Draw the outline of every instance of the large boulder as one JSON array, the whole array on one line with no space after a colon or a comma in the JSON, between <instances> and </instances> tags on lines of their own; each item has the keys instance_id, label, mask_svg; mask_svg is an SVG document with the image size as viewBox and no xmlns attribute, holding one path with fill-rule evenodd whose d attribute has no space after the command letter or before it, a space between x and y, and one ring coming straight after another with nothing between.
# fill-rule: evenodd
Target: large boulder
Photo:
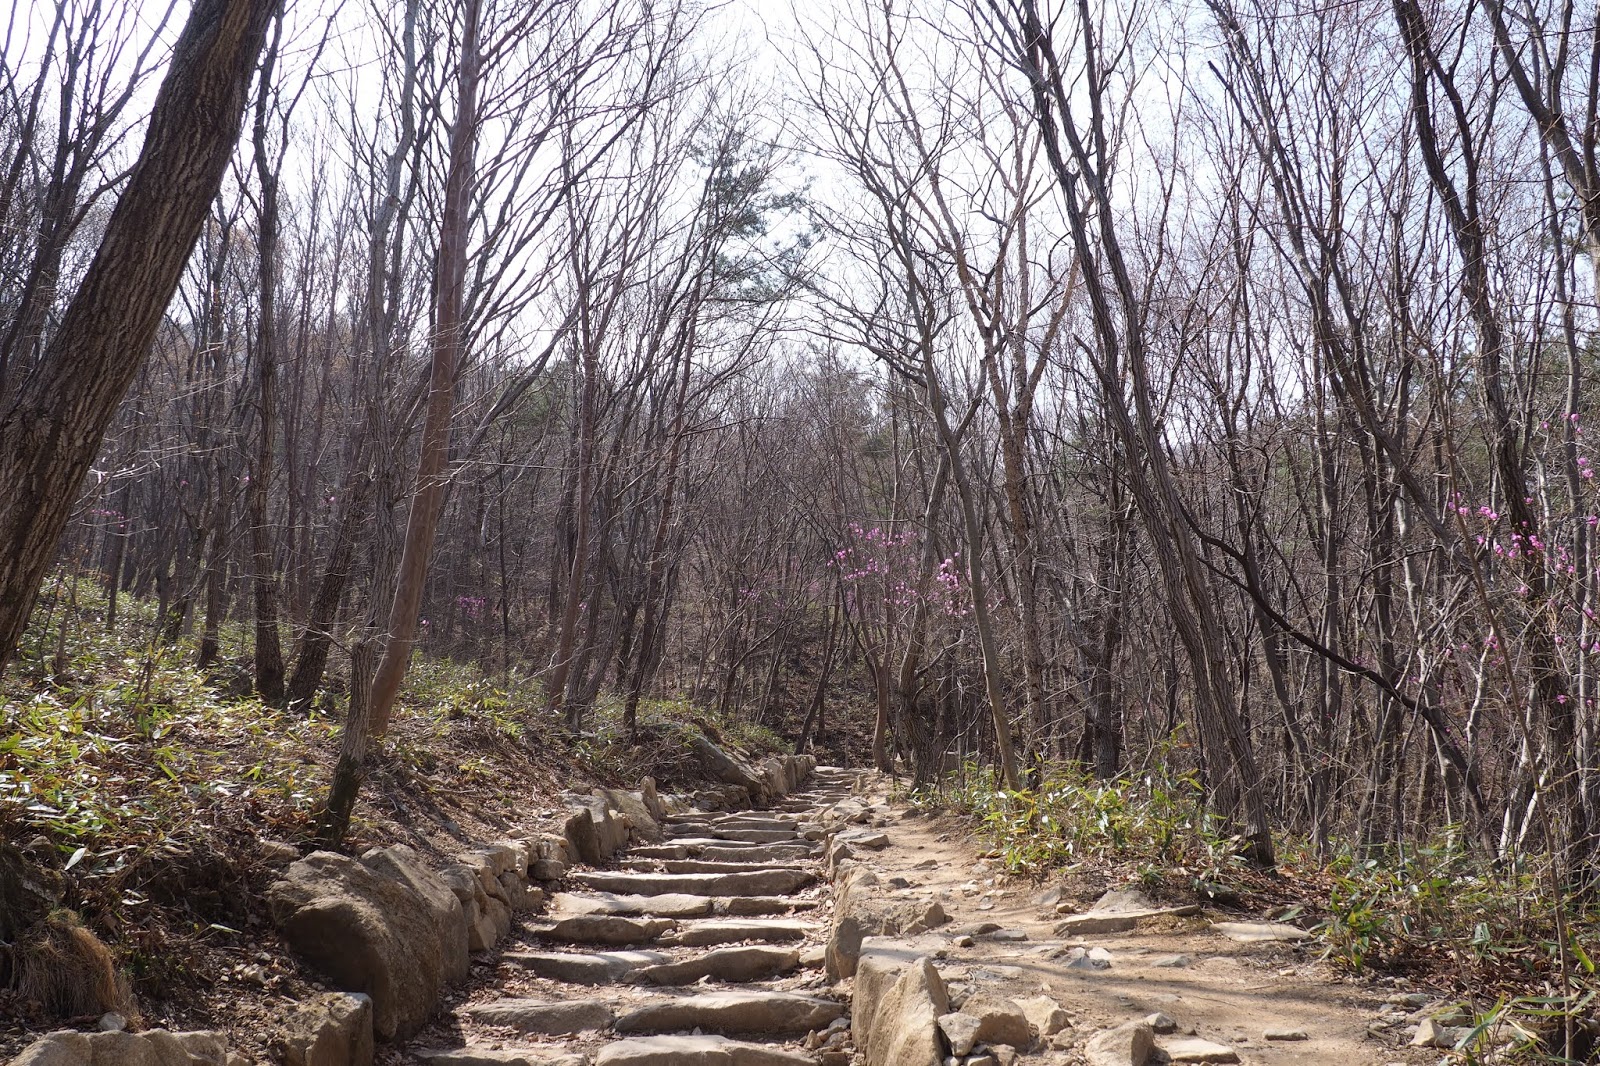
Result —
<instances>
[{"instance_id":1,"label":"large boulder","mask_svg":"<svg viewBox=\"0 0 1600 1066\"><path fill-rule=\"evenodd\" d=\"M341 991L366 993L372 1000L374 1033L382 1040L400 1039L414 1035L434 1012L441 988L468 972L468 934L466 914L455 891L423 865L409 848L396 846L367 853L360 861L331 852L315 852L289 866L281 879L271 884L266 895L276 927L294 952Z\"/></svg>"},{"instance_id":2,"label":"large boulder","mask_svg":"<svg viewBox=\"0 0 1600 1066\"><path fill-rule=\"evenodd\" d=\"M764 775L753 770L743 761L713 742L698 731L690 733L689 747L709 776L728 785L745 789L758 803L767 801L767 786Z\"/></svg>"},{"instance_id":3,"label":"large boulder","mask_svg":"<svg viewBox=\"0 0 1600 1066\"><path fill-rule=\"evenodd\" d=\"M870 870L858 870L847 875L841 883L837 894L826 952L827 975L832 981L855 975L864 938L876 936L909 936L923 933L947 922L948 918L938 901L920 897L885 897L879 879Z\"/></svg>"}]
</instances>

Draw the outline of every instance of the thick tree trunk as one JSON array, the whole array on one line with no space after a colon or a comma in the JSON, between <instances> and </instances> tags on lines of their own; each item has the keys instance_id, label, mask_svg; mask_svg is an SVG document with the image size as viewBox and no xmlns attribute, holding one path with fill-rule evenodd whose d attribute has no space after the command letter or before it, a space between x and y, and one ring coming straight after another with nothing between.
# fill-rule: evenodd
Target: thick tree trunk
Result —
<instances>
[{"instance_id":1,"label":"thick tree trunk","mask_svg":"<svg viewBox=\"0 0 1600 1066\"><path fill-rule=\"evenodd\" d=\"M140 156L109 220L104 237L39 366L0 417L0 671L14 652L79 490L120 401L146 355L186 265L239 135L247 90L277 0L196 0L158 95Z\"/></svg>"}]
</instances>

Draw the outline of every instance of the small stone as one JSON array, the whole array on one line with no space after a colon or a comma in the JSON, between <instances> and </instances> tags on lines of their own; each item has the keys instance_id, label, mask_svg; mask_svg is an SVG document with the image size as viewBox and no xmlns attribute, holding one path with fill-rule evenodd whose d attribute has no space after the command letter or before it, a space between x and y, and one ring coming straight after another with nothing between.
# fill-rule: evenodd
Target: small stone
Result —
<instances>
[{"instance_id":1,"label":"small stone","mask_svg":"<svg viewBox=\"0 0 1600 1066\"><path fill-rule=\"evenodd\" d=\"M1147 1016L1144 1020L1156 1034L1171 1034L1177 1031L1177 1023L1175 1019L1163 1012L1157 1012Z\"/></svg>"},{"instance_id":2,"label":"small stone","mask_svg":"<svg viewBox=\"0 0 1600 1066\"><path fill-rule=\"evenodd\" d=\"M1427 994L1418 992L1410 992L1408 993L1394 993L1385 998L1383 1002L1386 1005L1398 1006L1413 1009L1425 1008L1431 999Z\"/></svg>"},{"instance_id":3,"label":"small stone","mask_svg":"<svg viewBox=\"0 0 1600 1066\"><path fill-rule=\"evenodd\" d=\"M1455 1048L1469 1030L1442 1025L1430 1017L1422 1022L1410 1045L1416 1047Z\"/></svg>"},{"instance_id":4,"label":"small stone","mask_svg":"<svg viewBox=\"0 0 1600 1066\"><path fill-rule=\"evenodd\" d=\"M101 1015L97 1023L97 1030L104 1032L121 1032L126 1030L128 1023L126 1017L116 1012L108 1012Z\"/></svg>"},{"instance_id":5,"label":"small stone","mask_svg":"<svg viewBox=\"0 0 1600 1066\"><path fill-rule=\"evenodd\" d=\"M1283 1028L1269 1028L1264 1031L1263 1036L1266 1041L1280 1041L1287 1042L1308 1040L1309 1036L1304 1030Z\"/></svg>"},{"instance_id":6,"label":"small stone","mask_svg":"<svg viewBox=\"0 0 1600 1066\"><path fill-rule=\"evenodd\" d=\"M1149 964L1154 967L1169 968L1185 968L1191 966L1193 961L1189 956L1181 954L1160 957Z\"/></svg>"},{"instance_id":7,"label":"small stone","mask_svg":"<svg viewBox=\"0 0 1600 1066\"><path fill-rule=\"evenodd\" d=\"M964 934L955 938L954 942L955 946L962 948L972 948L975 944L975 940L972 936Z\"/></svg>"}]
</instances>

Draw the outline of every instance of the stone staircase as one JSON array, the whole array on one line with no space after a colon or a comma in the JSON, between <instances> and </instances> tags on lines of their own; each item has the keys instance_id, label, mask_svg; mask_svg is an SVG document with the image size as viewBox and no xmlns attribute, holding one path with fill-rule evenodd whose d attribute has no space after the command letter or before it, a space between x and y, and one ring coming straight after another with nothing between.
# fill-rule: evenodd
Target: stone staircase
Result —
<instances>
[{"instance_id":1,"label":"stone staircase","mask_svg":"<svg viewBox=\"0 0 1600 1066\"><path fill-rule=\"evenodd\" d=\"M804 786L769 811L714 814L695 810L664 817L662 842L639 845L618 853L605 869L571 873L542 916L525 918L501 954L495 989L457 1006L404 1049L406 1055L434 1066L846 1066L850 1061L849 1004L829 995L823 960L829 887L822 874L827 833L816 821L822 811L851 795L859 780L856 772L818 766Z\"/></svg>"}]
</instances>

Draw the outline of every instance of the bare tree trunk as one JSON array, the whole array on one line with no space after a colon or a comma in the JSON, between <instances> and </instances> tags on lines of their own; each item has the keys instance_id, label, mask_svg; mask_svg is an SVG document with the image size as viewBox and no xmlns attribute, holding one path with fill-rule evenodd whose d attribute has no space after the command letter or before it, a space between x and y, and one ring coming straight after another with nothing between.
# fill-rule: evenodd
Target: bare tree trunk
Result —
<instances>
[{"instance_id":1,"label":"bare tree trunk","mask_svg":"<svg viewBox=\"0 0 1600 1066\"><path fill-rule=\"evenodd\" d=\"M273 473L274 434L277 420L277 264L279 233L278 176L269 155L267 121L282 22L281 12L274 20L275 32L263 58L253 133L255 164L260 190L257 248L258 254L259 316L257 341L258 403L257 448L247 496L249 514L255 618L255 685L260 697L272 704L283 700L285 670L278 628L278 592L269 524L269 489Z\"/></svg>"},{"instance_id":2,"label":"bare tree trunk","mask_svg":"<svg viewBox=\"0 0 1600 1066\"><path fill-rule=\"evenodd\" d=\"M0 417L0 671L13 654L78 492L118 404L151 345L192 250L239 135L248 85L277 0L197 0L174 48L170 69L159 90L138 162L108 222L103 239L38 368Z\"/></svg>"},{"instance_id":3,"label":"bare tree trunk","mask_svg":"<svg viewBox=\"0 0 1600 1066\"><path fill-rule=\"evenodd\" d=\"M384 653L375 673L371 700L372 734L381 737L385 732L412 652L434 538L448 483L447 465L453 416L456 368L461 358L464 292L469 226L468 210L473 180L479 64L479 0L465 0L456 119L451 134L435 284L435 320L429 388L416 487L409 515Z\"/></svg>"}]
</instances>

